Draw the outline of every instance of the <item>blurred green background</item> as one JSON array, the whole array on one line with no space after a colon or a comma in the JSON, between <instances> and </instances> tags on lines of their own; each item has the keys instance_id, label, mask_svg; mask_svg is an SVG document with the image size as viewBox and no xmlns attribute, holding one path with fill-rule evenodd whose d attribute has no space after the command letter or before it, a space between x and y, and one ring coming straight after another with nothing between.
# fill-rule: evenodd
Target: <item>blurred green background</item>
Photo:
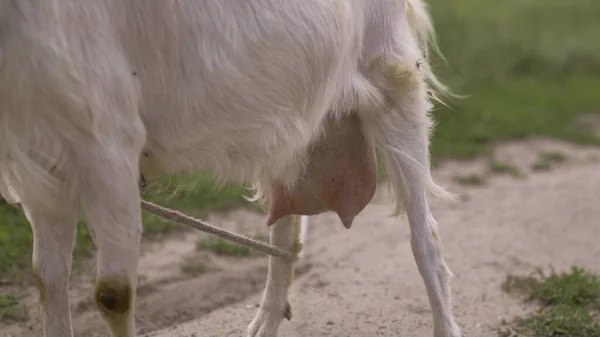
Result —
<instances>
[{"instance_id":1,"label":"blurred green background","mask_svg":"<svg viewBox=\"0 0 600 337\"><path fill-rule=\"evenodd\" d=\"M441 47L448 63L433 59L434 69L456 94L469 95L466 99L448 101L451 109L439 105L434 112L437 123L431 150L434 164L445 158L465 159L484 154L497 142L531 136L545 136L586 144L599 144L600 140L591 126L581 121L581 116L600 113L600 0L510 0L496 1L474 0L428 0ZM162 204L189 212L197 216L204 216L210 211L221 211L247 204L242 196L245 192L241 187L229 185L217 190L208 176L201 175L191 178L195 183L176 189L179 177L169 177L157 182L148 198ZM15 283L29 280L31 253L31 229L19 211L5 204L0 204L0 283ZM151 239L181 227L164 223L145 215L146 238ZM76 262L91 254L93 246L83 226L80 226L80 234L75 252Z\"/></svg>"}]
</instances>

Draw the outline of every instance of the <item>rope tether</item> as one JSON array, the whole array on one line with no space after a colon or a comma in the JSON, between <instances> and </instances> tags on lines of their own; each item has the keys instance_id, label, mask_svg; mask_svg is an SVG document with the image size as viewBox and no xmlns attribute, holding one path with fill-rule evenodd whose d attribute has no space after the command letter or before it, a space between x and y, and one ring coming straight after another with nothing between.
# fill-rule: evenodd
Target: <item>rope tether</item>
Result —
<instances>
[{"instance_id":1,"label":"rope tether","mask_svg":"<svg viewBox=\"0 0 600 337\"><path fill-rule=\"evenodd\" d=\"M284 260L288 262L293 262L298 259L297 255L274 246L246 237L214 226L204 221L192 217L177 211L166 208L144 200L142 200L142 209L163 219L166 220L187 225L193 228L206 233L241 245L267 254Z\"/></svg>"}]
</instances>

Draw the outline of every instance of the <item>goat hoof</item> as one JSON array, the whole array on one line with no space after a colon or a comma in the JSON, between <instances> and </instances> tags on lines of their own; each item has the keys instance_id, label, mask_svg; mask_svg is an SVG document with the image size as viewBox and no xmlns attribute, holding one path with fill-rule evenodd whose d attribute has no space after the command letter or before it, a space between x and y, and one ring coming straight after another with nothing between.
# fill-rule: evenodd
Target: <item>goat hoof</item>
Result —
<instances>
[{"instance_id":1,"label":"goat hoof","mask_svg":"<svg viewBox=\"0 0 600 337\"><path fill-rule=\"evenodd\" d=\"M287 303L286 301L286 305L284 311L284 317L289 321L291 320L292 316L292 311L291 306L288 301Z\"/></svg>"},{"instance_id":2,"label":"goat hoof","mask_svg":"<svg viewBox=\"0 0 600 337\"><path fill-rule=\"evenodd\" d=\"M289 321L291 318L291 306L286 301L286 305L278 310L268 311L260 308L254 319L248 327L246 337L277 337L277 333L280 324L285 317Z\"/></svg>"}]
</instances>

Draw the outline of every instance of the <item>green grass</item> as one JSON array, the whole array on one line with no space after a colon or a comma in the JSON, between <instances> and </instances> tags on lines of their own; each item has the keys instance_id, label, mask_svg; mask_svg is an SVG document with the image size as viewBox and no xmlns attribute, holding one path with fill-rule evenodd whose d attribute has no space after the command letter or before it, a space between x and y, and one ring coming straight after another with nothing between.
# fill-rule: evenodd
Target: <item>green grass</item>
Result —
<instances>
[{"instance_id":1,"label":"green grass","mask_svg":"<svg viewBox=\"0 0 600 337\"><path fill-rule=\"evenodd\" d=\"M516 178L521 178L525 176L525 175L519 167L510 163L502 162L496 160L492 160L489 165L489 169L491 173L498 174L504 174L512 176Z\"/></svg>"},{"instance_id":2,"label":"green grass","mask_svg":"<svg viewBox=\"0 0 600 337\"><path fill-rule=\"evenodd\" d=\"M600 44L594 42L600 31L600 2L593 0L527 0L488 1L466 0L429 0L440 46L448 62L448 67L440 59L433 64L443 78L458 93L470 96L466 99L449 101L454 111L440 106L435 113L437 127L432 144L432 155L435 162L448 157L469 158L486 153L499 141L536 136L546 136L586 144L598 144L599 140L593 132L585 131L577 120L582 113L600 113L600 56Z\"/></svg>"},{"instance_id":3,"label":"green grass","mask_svg":"<svg viewBox=\"0 0 600 337\"><path fill-rule=\"evenodd\" d=\"M469 186L481 186L485 184L486 183L486 179L483 175L472 173L470 174L462 175L458 175L454 177L453 178L454 181L459 184Z\"/></svg>"},{"instance_id":4,"label":"green grass","mask_svg":"<svg viewBox=\"0 0 600 337\"><path fill-rule=\"evenodd\" d=\"M206 267L204 263L190 259L185 261L184 261L181 266L181 270L182 274L183 274L194 277L198 276L202 274L206 271Z\"/></svg>"},{"instance_id":5,"label":"green grass","mask_svg":"<svg viewBox=\"0 0 600 337\"><path fill-rule=\"evenodd\" d=\"M559 164L564 163L567 159L566 155L560 152L548 151L544 151L539 153L537 160L532 164L532 170L537 171L548 171L552 169L555 165Z\"/></svg>"},{"instance_id":6,"label":"green grass","mask_svg":"<svg viewBox=\"0 0 600 337\"><path fill-rule=\"evenodd\" d=\"M527 300L537 302L544 306L549 306L562 304L571 306L590 307L600 311L600 277L585 270L579 267L573 266L569 272L557 273L553 272L549 275L545 275L543 272L539 271L532 275L528 276L509 276L503 285L503 289L509 292L519 292L525 295Z\"/></svg>"},{"instance_id":7,"label":"green grass","mask_svg":"<svg viewBox=\"0 0 600 337\"><path fill-rule=\"evenodd\" d=\"M15 296L11 295L0 295L0 323L20 322L28 320L28 314L27 310L19 301Z\"/></svg>"},{"instance_id":8,"label":"green grass","mask_svg":"<svg viewBox=\"0 0 600 337\"><path fill-rule=\"evenodd\" d=\"M579 267L573 266L569 272L557 273L553 272L549 275L545 275L540 271L530 276L509 276L502 286L504 290L510 293L515 293L525 296L526 301L532 301L539 305L538 310L529 316L518 318L511 322L509 327L500 329L499 334L504 337L521 336L544 337L600 337L600 277Z\"/></svg>"},{"instance_id":9,"label":"green grass","mask_svg":"<svg viewBox=\"0 0 600 337\"><path fill-rule=\"evenodd\" d=\"M575 308L563 305L559 305L541 309L534 315L524 318L518 319L515 323L514 331L524 336L545 337L600 337L600 326L597 315L590 313L590 311L583 308Z\"/></svg>"},{"instance_id":10,"label":"green grass","mask_svg":"<svg viewBox=\"0 0 600 337\"><path fill-rule=\"evenodd\" d=\"M488 166L483 172L477 173L472 173L454 176L453 181L458 184L468 186L484 186L492 175L508 175L515 178L524 178L526 175L519 167L510 163L502 162L493 159L489 159Z\"/></svg>"},{"instance_id":11,"label":"green grass","mask_svg":"<svg viewBox=\"0 0 600 337\"><path fill-rule=\"evenodd\" d=\"M488 153L494 144L505 140L536 136L547 136L585 144L600 144L593 130L588 130L577 120L581 114L600 113L600 44L596 41L600 33L600 1L596 0L516 0L494 1L468 0L429 0L441 48L448 61L447 65L439 60L434 60L434 68L457 94L469 95L468 99L447 101L451 109L440 106L433 112L437 124L432 143L432 160L436 163L445 158L465 159ZM168 190L149 196L150 200L203 217L210 211L220 211L246 204L242 197L244 190L237 186L230 186L217 190L209 177L200 175L192 178L196 183L178 191ZM0 278L5 282L20 282L28 277L31 252L31 231L22 214L8 206L0 204ZM152 238L181 227L144 215L145 236ZM80 232L75 255L77 261L93 252L91 241L82 227Z\"/></svg>"}]
</instances>

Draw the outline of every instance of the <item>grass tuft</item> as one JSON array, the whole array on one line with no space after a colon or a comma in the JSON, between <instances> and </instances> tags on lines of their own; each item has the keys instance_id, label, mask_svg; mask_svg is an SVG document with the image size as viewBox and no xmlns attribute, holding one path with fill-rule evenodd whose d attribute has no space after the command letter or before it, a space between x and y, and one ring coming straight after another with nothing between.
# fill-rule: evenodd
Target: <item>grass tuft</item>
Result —
<instances>
[{"instance_id":1,"label":"grass tuft","mask_svg":"<svg viewBox=\"0 0 600 337\"><path fill-rule=\"evenodd\" d=\"M15 296L11 295L0 295L0 322L5 323L18 322L22 322L27 321L29 317L27 309Z\"/></svg>"},{"instance_id":2,"label":"grass tuft","mask_svg":"<svg viewBox=\"0 0 600 337\"><path fill-rule=\"evenodd\" d=\"M453 177L453 179L456 183L463 185L470 186L481 186L485 184L486 180L484 176L477 174L474 173L470 174L464 175L460 175Z\"/></svg>"},{"instance_id":3,"label":"grass tuft","mask_svg":"<svg viewBox=\"0 0 600 337\"><path fill-rule=\"evenodd\" d=\"M549 276L540 271L528 276L508 276L501 288L510 293L518 293L524 295L527 301L534 301L540 305L536 312L526 317L518 318L511 323L509 328L499 329L499 335L503 337L529 336L536 337L600 337L600 321L599 317L600 303L600 277L574 265L569 272L558 273L552 272Z\"/></svg>"},{"instance_id":4,"label":"grass tuft","mask_svg":"<svg viewBox=\"0 0 600 337\"><path fill-rule=\"evenodd\" d=\"M509 163L497 161L498 160L494 160L490 162L490 166L489 168L491 173L498 174L504 174L509 175L516 178L521 178L525 176L524 172L517 166Z\"/></svg>"},{"instance_id":5,"label":"grass tuft","mask_svg":"<svg viewBox=\"0 0 600 337\"><path fill-rule=\"evenodd\" d=\"M205 273L206 271L206 267L204 263L199 261L194 261L193 259L189 259L185 261L184 261L181 266L181 270L182 274L194 277L198 276Z\"/></svg>"},{"instance_id":6,"label":"grass tuft","mask_svg":"<svg viewBox=\"0 0 600 337\"><path fill-rule=\"evenodd\" d=\"M532 170L537 171L548 171L556 165L566 162L568 158L566 155L560 152L550 151L543 151L539 153L538 158L532 165Z\"/></svg>"},{"instance_id":7,"label":"grass tuft","mask_svg":"<svg viewBox=\"0 0 600 337\"><path fill-rule=\"evenodd\" d=\"M598 310L600 309L600 277L574 265L569 272L557 273L553 272L547 276L541 271L537 271L535 274L528 276L508 276L506 280L503 284L503 290L510 292L517 291L526 295L527 300L536 301L544 306L561 305L566 305L576 307L589 307Z\"/></svg>"},{"instance_id":8,"label":"grass tuft","mask_svg":"<svg viewBox=\"0 0 600 337\"><path fill-rule=\"evenodd\" d=\"M584 308L575 308L562 304L561 305L551 306L547 308L541 308L534 314L528 317L516 320L514 331L528 336L532 335L536 337L600 337L600 325L598 322L598 315L589 311Z\"/></svg>"}]
</instances>

